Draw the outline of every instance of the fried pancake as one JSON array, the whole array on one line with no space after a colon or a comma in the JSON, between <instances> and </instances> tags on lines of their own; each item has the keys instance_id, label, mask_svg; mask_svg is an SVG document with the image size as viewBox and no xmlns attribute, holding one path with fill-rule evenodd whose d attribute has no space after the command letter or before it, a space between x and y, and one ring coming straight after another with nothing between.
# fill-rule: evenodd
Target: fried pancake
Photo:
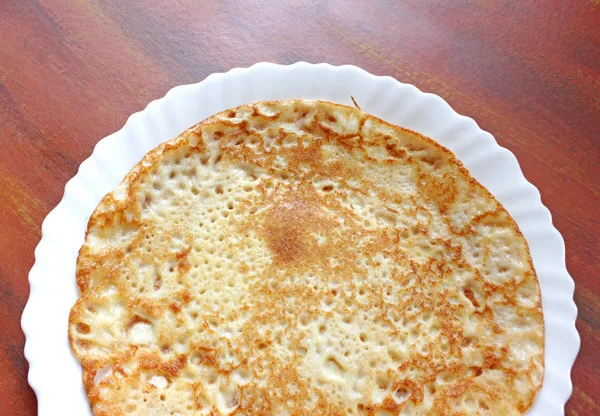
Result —
<instances>
[{"instance_id":1,"label":"fried pancake","mask_svg":"<svg viewBox=\"0 0 600 416\"><path fill-rule=\"evenodd\" d=\"M94 415L420 415L523 414L532 404L543 380L544 332L539 286L526 242L510 215L449 151L428 138L363 113L360 109L319 101L279 101L249 104L215 115L148 153L129 173L118 188L104 197L91 217L77 263L77 282L82 294L70 312L69 329L70 345L82 364L84 384Z\"/></svg>"}]
</instances>

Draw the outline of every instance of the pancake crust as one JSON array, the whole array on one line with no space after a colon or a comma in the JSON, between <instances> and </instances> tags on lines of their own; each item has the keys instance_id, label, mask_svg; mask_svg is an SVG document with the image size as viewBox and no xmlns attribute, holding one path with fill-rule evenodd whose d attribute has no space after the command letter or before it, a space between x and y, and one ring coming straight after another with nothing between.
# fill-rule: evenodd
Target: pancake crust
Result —
<instances>
[{"instance_id":1,"label":"pancake crust","mask_svg":"<svg viewBox=\"0 0 600 416\"><path fill-rule=\"evenodd\" d=\"M94 415L421 415L522 414L532 405L543 379L544 331L539 287L526 242L506 210L468 172L450 151L425 137L346 106L316 101L258 102L219 113L148 153L129 173L118 188L104 197L91 217L77 263L77 282L82 294L70 312L69 331L70 345L82 364L84 384Z\"/></svg>"}]
</instances>

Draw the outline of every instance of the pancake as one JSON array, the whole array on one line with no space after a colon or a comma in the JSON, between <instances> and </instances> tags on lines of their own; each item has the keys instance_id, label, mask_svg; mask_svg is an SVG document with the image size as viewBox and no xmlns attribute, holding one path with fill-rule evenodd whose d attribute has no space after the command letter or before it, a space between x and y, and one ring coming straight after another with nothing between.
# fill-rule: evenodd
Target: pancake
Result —
<instances>
[{"instance_id":1,"label":"pancake","mask_svg":"<svg viewBox=\"0 0 600 416\"><path fill-rule=\"evenodd\" d=\"M89 220L86 238L78 257L76 279L82 295L70 311L69 336L73 352L81 360L84 384L94 415L424 415L522 414L532 405L542 382L544 367L544 330L539 286L525 239L508 213L483 186L476 181L450 151L430 139L364 113L359 109L326 102L298 100L259 102L216 114L153 150L130 171L118 188L104 197Z\"/></svg>"}]
</instances>

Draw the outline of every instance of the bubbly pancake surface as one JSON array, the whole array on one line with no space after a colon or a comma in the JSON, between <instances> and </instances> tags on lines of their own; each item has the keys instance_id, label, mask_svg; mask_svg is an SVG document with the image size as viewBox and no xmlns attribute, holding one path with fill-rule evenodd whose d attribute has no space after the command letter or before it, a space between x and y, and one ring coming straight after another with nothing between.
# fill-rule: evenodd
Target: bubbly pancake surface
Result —
<instances>
[{"instance_id":1,"label":"bubbly pancake surface","mask_svg":"<svg viewBox=\"0 0 600 416\"><path fill-rule=\"evenodd\" d=\"M85 386L94 415L320 415L523 414L532 404L543 378L544 331L539 287L525 240L503 207L464 169L451 152L427 138L372 117L355 108L317 101L258 102L217 114L148 153L116 189L102 200L91 218L77 265L77 282L82 294L70 313L69 334L72 349L82 362Z\"/></svg>"}]
</instances>

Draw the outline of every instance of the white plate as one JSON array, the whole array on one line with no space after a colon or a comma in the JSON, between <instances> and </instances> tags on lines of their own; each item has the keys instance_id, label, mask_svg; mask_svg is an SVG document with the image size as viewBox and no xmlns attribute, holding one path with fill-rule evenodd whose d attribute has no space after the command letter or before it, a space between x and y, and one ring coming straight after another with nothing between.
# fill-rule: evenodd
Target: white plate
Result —
<instances>
[{"instance_id":1,"label":"white plate","mask_svg":"<svg viewBox=\"0 0 600 416\"><path fill-rule=\"evenodd\" d=\"M575 327L577 310L573 300L574 282L566 270L563 238L552 224L550 212L541 202L538 190L525 179L514 155L498 145L492 135L480 129L472 119L459 115L440 97L422 92L412 85L401 83L390 77L379 77L353 66L314 65L301 62L288 66L260 63L246 69L235 69L223 74L213 74L200 83L172 88L164 98L152 102L142 111L131 116L122 129L100 141L89 158L82 163L76 176L67 183L63 199L43 222L41 240L35 251L35 263L29 274L30 296L22 317L22 327L26 336L25 355L30 364L28 380L38 397L39 415L91 415L81 380L81 367L69 349L67 333L68 314L78 295L75 279L76 256L84 238L88 219L101 198L118 185L124 176L148 151L214 113L252 101L274 99L321 99L351 105L351 94L364 111L396 124L421 132L451 149L477 179L494 194L516 221L528 242L541 286L546 335L544 383L530 415L563 415L565 404L571 393L570 371L581 342Z\"/></svg>"}]
</instances>

